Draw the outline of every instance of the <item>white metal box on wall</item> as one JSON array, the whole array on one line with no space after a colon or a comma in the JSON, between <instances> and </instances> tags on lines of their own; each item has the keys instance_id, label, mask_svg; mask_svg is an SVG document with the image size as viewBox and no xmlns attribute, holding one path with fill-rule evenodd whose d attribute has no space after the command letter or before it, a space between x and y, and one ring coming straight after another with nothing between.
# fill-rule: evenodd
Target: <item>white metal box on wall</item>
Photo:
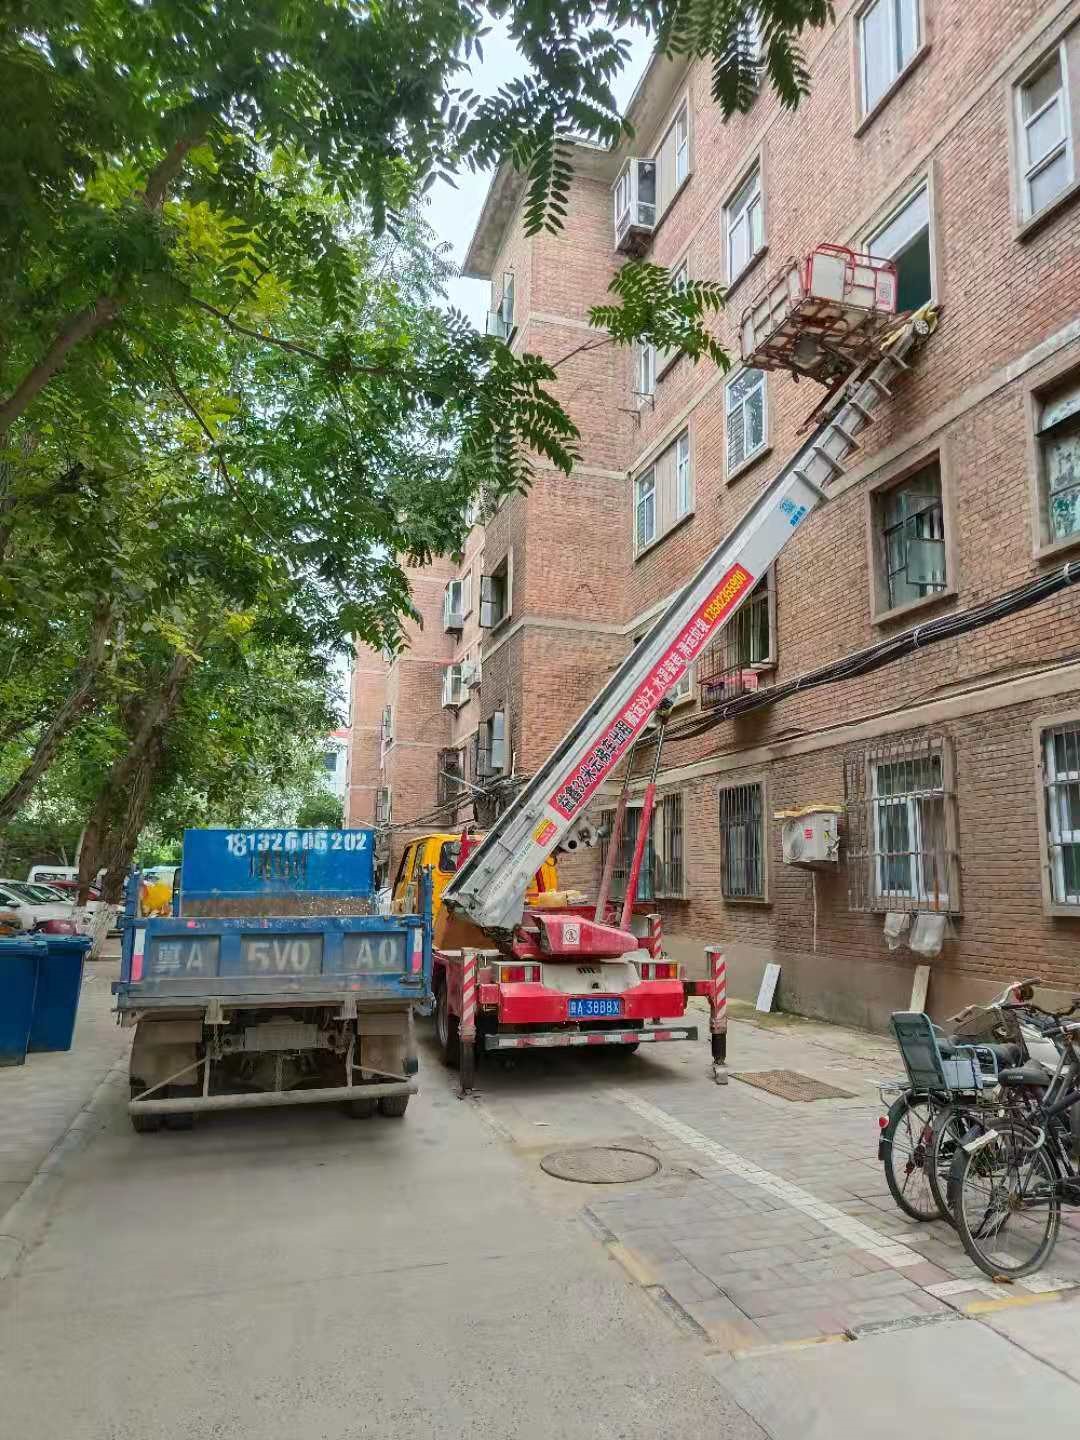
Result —
<instances>
[{"instance_id":1,"label":"white metal box on wall","mask_svg":"<svg viewBox=\"0 0 1080 1440\"><path fill-rule=\"evenodd\" d=\"M782 859L785 864L813 868L832 868L837 864L839 856L839 825L842 807L830 805L804 807L799 810L777 812L775 818L781 822Z\"/></svg>"}]
</instances>

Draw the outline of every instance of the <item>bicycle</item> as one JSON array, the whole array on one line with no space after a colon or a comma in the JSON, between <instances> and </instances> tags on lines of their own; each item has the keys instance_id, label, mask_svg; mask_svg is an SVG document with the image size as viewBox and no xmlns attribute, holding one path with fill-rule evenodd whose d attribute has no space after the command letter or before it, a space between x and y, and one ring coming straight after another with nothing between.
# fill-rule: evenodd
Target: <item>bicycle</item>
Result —
<instances>
[{"instance_id":1,"label":"bicycle","mask_svg":"<svg viewBox=\"0 0 1080 1440\"><path fill-rule=\"evenodd\" d=\"M1060 1060L1051 1078L1039 1074L1031 1064L1001 1071L1002 1091L995 1099L977 1108L976 1120L958 1146L949 1173L948 1196L965 1251L976 1265L991 1278L1023 1278L1042 1267L1058 1239L1062 1205L1080 1205L1080 1023L1066 1019L1080 1008L1079 997L1068 1010L1057 1013L1039 1011L1050 1022L1046 1029L1061 1040Z\"/></svg>"}]
</instances>

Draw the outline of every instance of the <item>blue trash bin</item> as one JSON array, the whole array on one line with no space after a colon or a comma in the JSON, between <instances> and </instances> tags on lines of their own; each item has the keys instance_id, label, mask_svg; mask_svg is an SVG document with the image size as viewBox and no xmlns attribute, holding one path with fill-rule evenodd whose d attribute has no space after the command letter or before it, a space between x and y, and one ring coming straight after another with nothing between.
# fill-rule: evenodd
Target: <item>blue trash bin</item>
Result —
<instances>
[{"instance_id":1,"label":"blue trash bin","mask_svg":"<svg viewBox=\"0 0 1080 1440\"><path fill-rule=\"evenodd\" d=\"M65 935L46 935L47 954L40 961L39 975L28 1047L29 1052L67 1051L71 1049L82 983L84 962L92 942L89 937Z\"/></svg>"},{"instance_id":2,"label":"blue trash bin","mask_svg":"<svg viewBox=\"0 0 1080 1440\"><path fill-rule=\"evenodd\" d=\"M0 939L0 1065L21 1065L25 1061L34 1012L40 965L47 953L46 942L41 938Z\"/></svg>"}]
</instances>

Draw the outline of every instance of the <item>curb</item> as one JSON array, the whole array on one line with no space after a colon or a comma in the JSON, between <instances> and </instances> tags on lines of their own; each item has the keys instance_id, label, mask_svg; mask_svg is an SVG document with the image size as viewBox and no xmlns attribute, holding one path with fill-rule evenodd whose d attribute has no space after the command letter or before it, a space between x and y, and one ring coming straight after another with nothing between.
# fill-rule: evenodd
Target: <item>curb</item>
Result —
<instances>
[{"instance_id":1,"label":"curb","mask_svg":"<svg viewBox=\"0 0 1080 1440\"><path fill-rule=\"evenodd\" d=\"M64 1166L84 1148L97 1128L94 1122L104 1108L110 1081L126 1078L127 1058L120 1064L114 1063L101 1078L62 1136L55 1142L30 1182L0 1222L4 1227L0 1237L0 1283L11 1275L24 1255L31 1247L47 1221L52 1195L62 1184Z\"/></svg>"}]
</instances>

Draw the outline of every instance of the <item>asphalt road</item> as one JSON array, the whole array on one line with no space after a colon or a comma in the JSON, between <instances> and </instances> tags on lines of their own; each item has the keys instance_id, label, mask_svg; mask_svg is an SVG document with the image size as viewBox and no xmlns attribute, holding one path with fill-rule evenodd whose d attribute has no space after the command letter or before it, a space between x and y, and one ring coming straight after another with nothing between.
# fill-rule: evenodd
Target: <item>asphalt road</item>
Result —
<instances>
[{"instance_id":1,"label":"asphalt road","mask_svg":"<svg viewBox=\"0 0 1080 1440\"><path fill-rule=\"evenodd\" d=\"M102 1132L70 1163L44 1234L0 1292L0 1387L4 1434L26 1440L174 1440L299 1440L382 1437L701 1437L748 1440L762 1433L703 1365L690 1363L686 1341L616 1263L578 1217L582 1192L543 1177L494 1130L479 1106L456 1099L450 1078L427 1056L426 1083L403 1120L352 1121L330 1109L215 1114L191 1132L135 1136L125 1118L123 1084L109 1085Z\"/></svg>"}]
</instances>

